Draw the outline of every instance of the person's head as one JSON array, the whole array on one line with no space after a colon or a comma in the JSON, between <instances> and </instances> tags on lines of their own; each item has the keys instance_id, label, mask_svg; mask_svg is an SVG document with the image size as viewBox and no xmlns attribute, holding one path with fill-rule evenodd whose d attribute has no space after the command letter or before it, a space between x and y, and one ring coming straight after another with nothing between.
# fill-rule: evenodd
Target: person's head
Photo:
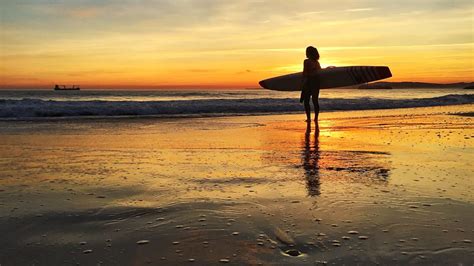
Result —
<instances>
[{"instance_id":1,"label":"person's head","mask_svg":"<svg viewBox=\"0 0 474 266\"><path fill-rule=\"evenodd\" d=\"M320 56L318 51L315 47L311 46L308 46L306 49L306 56L308 59L319 60Z\"/></svg>"}]
</instances>

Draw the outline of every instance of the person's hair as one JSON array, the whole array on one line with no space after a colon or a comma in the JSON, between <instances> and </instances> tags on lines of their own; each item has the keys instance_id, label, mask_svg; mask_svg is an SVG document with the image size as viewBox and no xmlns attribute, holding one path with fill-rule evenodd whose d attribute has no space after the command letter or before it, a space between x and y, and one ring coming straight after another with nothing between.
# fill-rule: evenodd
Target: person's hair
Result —
<instances>
[{"instance_id":1,"label":"person's hair","mask_svg":"<svg viewBox=\"0 0 474 266\"><path fill-rule=\"evenodd\" d=\"M315 60L319 60L320 56L318 51L315 47L311 46L308 46L306 49L306 54L307 58Z\"/></svg>"}]
</instances>

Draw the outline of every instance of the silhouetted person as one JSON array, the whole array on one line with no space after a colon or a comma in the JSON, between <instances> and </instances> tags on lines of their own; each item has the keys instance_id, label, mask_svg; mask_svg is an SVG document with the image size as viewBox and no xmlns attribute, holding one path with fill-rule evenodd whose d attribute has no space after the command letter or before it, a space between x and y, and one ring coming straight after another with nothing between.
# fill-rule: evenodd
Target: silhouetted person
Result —
<instances>
[{"instance_id":1,"label":"silhouetted person","mask_svg":"<svg viewBox=\"0 0 474 266\"><path fill-rule=\"evenodd\" d=\"M309 196L316 196L320 195L320 188L319 165L319 156L320 158L319 149L319 131L317 123L316 126L316 130L314 134L314 141L315 142L311 143L311 124L309 121L307 124L307 128L305 133L305 137L303 153L303 167L305 171L306 184Z\"/></svg>"},{"instance_id":2,"label":"silhouetted person","mask_svg":"<svg viewBox=\"0 0 474 266\"><path fill-rule=\"evenodd\" d=\"M303 82L301 95L300 102L304 102L304 106L307 118L307 122L311 121L311 116L310 99L311 97L314 106L315 116L315 121L319 120L318 119L319 113L319 105L318 100L320 87L319 72L321 68L319 61L320 56L318 51L314 46L310 46L306 48L306 55L307 59L304 60L303 77Z\"/></svg>"}]
</instances>

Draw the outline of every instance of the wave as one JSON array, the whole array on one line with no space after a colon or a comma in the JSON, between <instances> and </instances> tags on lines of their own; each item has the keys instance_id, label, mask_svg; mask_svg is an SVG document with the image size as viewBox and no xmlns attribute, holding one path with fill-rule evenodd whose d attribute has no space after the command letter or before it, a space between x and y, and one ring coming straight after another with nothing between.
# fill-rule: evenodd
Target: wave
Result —
<instances>
[{"instance_id":1,"label":"wave","mask_svg":"<svg viewBox=\"0 0 474 266\"><path fill-rule=\"evenodd\" d=\"M280 99L261 98L257 99L212 99L168 101L63 101L32 99L10 100L0 100L0 119L15 119L61 117L99 117L122 116L199 116L253 114L302 112L303 108L297 99L290 98ZM319 102L322 111L362 110L422 107L465 104L474 104L474 94L453 94L439 97L416 99L388 99L370 98L336 99L321 98Z\"/></svg>"}]
</instances>

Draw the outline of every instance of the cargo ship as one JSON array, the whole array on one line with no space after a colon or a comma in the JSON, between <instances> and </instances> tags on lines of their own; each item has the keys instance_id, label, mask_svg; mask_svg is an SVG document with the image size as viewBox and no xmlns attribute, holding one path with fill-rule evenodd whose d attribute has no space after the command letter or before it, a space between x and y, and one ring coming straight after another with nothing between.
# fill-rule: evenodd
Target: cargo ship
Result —
<instances>
[{"instance_id":1,"label":"cargo ship","mask_svg":"<svg viewBox=\"0 0 474 266\"><path fill-rule=\"evenodd\" d=\"M80 90L80 87L75 85L74 85L71 87L67 87L64 85L60 85L56 84L54 88L54 90Z\"/></svg>"}]
</instances>

